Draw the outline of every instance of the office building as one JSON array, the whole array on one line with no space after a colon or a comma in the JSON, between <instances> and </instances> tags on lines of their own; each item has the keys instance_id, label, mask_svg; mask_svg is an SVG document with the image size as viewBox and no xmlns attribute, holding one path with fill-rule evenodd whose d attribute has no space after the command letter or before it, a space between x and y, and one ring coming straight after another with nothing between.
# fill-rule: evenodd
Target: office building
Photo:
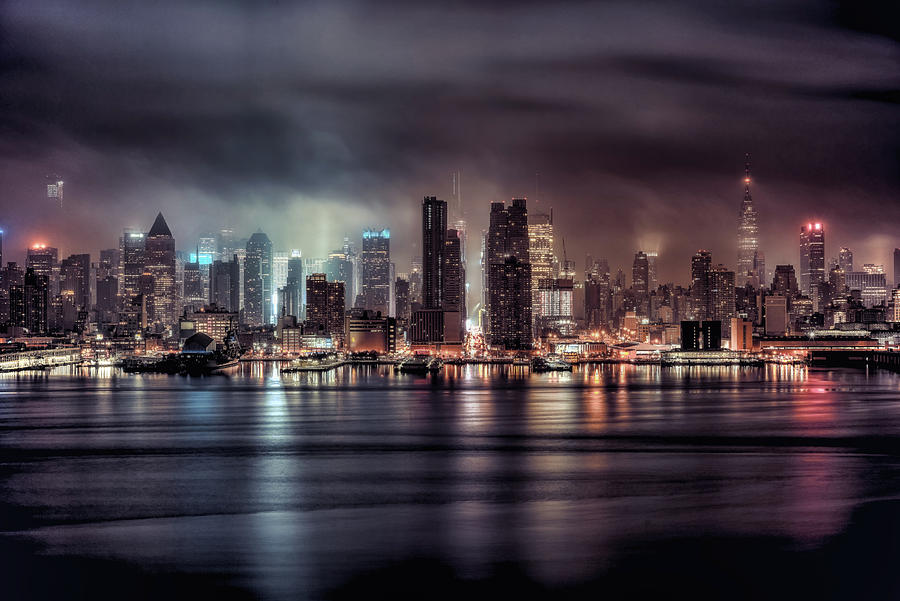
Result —
<instances>
[{"instance_id":1,"label":"office building","mask_svg":"<svg viewBox=\"0 0 900 601\"><path fill-rule=\"evenodd\" d=\"M215 259L210 267L209 304L236 315L239 311L239 289L240 273L237 256L232 254L231 261Z\"/></svg>"},{"instance_id":2,"label":"office building","mask_svg":"<svg viewBox=\"0 0 900 601\"><path fill-rule=\"evenodd\" d=\"M392 283L391 274L390 247L390 229L384 229L379 231L370 229L363 232L361 257L360 255L361 285L357 306L363 308L389 315Z\"/></svg>"},{"instance_id":3,"label":"office building","mask_svg":"<svg viewBox=\"0 0 900 601\"><path fill-rule=\"evenodd\" d=\"M434 197L424 197L422 205L422 281L423 309L443 309L444 305L443 293L444 285L445 250L447 235L447 203Z\"/></svg>"},{"instance_id":4,"label":"office building","mask_svg":"<svg viewBox=\"0 0 900 601\"><path fill-rule=\"evenodd\" d=\"M724 265L718 264L708 272L708 296L707 319L719 322L723 333L727 339L730 334L730 319L735 316L735 272L728 270Z\"/></svg>"},{"instance_id":5,"label":"office building","mask_svg":"<svg viewBox=\"0 0 900 601\"><path fill-rule=\"evenodd\" d=\"M735 317L731 319L730 351L751 351L753 348L753 322L749 320Z\"/></svg>"},{"instance_id":6,"label":"office building","mask_svg":"<svg viewBox=\"0 0 900 601\"><path fill-rule=\"evenodd\" d=\"M344 282L329 282L324 273L313 273L306 277L307 303L304 333L317 333L329 336L334 340L334 345L337 349L343 346L345 322L345 293Z\"/></svg>"},{"instance_id":7,"label":"office building","mask_svg":"<svg viewBox=\"0 0 900 601\"><path fill-rule=\"evenodd\" d=\"M691 260L691 296L693 308L692 312L694 319L700 321L706 318L708 302L708 275L711 268L711 252L702 249L697 251Z\"/></svg>"},{"instance_id":8,"label":"office building","mask_svg":"<svg viewBox=\"0 0 900 601\"><path fill-rule=\"evenodd\" d=\"M91 292L90 283L91 263L89 254L71 255L60 263L60 293L66 292L71 293L76 310L87 311L91 310Z\"/></svg>"},{"instance_id":9,"label":"office building","mask_svg":"<svg viewBox=\"0 0 900 601\"><path fill-rule=\"evenodd\" d=\"M532 316L535 326L535 334L544 316L541 312L541 288L550 288L550 282L557 276L553 268L556 261L554 253L554 235L553 220L552 213L532 213L528 215L529 260L531 264L532 278Z\"/></svg>"},{"instance_id":10,"label":"office building","mask_svg":"<svg viewBox=\"0 0 900 601\"><path fill-rule=\"evenodd\" d=\"M251 235L246 247L246 253L244 273L244 317L245 323L251 326L267 325L273 323L274 317L272 309L272 245L267 235L260 231Z\"/></svg>"},{"instance_id":11,"label":"office building","mask_svg":"<svg viewBox=\"0 0 900 601\"><path fill-rule=\"evenodd\" d=\"M157 216L150 230L145 237L144 272L153 277L153 286L148 305L148 317L158 331L174 330L178 312L179 302L177 297L176 280L175 242L170 230L161 212Z\"/></svg>"},{"instance_id":12,"label":"office building","mask_svg":"<svg viewBox=\"0 0 900 601\"><path fill-rule=\"evenodd\" d=\"M390 354L396 352L397 346L397 328L396 321L393 317L385 316L380 313L361 309L353 309L345 317L346 349L350 352L375 352L379 354Z\"/></svg>"},{"instance_id":13,"label":"office building","mask_svg":"<svg viewBox=\"0 0 900 601\"><path fill-rule=\"evenodd\" d=\"M777 294L765 296L764 305L765 333L768 336L782 336L787 332L788 320L788 298L783 295Z\"/></svg>"},{"instance_id":14,"label":"office building","mask_svg":"<svg viewBox=\"0 0 900 601\"><path fill-rule=\"evenodd\" d=\"M531 266L529 258L526 199L513 199L509 207L500 202L494 202L491 206L490 224L486 244L488 271L487 342L491 348L506 350L526 350L532 348L532 287Z\"/></svg>"},{"instance_id":15,"label":"office building","mask_svg":"<svg viewBox=\"0 0 900 601\"><path fill-rule=\"evenodd\" d=\"M862 303L867 307L871 307L885 303L888 297L888 288L885 274L882 268L881 272L874 270L868 271L854 271L844 274L846 286L851 291L859 291Z\"/></svg>"},{"instance_id":16,"label":"office building","mask_svg":"<svg viewBox=\"0 0 900 601\"><path fill-rule=\"evenodd\" d=\"M757 264L759 240L758 215L753 202L750 190L751 179L750 170L750 157L748 153L745 158L744 195L739 214L738 231L738 256L736 274L736 285L742 287L749 283L757 285L764 279L764 274L759 273Z\"/></svg>"},{"instance_id":17,"label":"office building","mask_svg":"<svg viewBox=\"0 0 900 601\"><path fill-rule=\"evenodd\" d=\"M145 254L145 235L142 231L131 229L126 229L120 241L120 255L121 259L120 266L121 273L119 278L120 294L120 301L124 307L130 307L132 299L139 294L139 279L144 272Z\"/></svg>"},{"instance_id":18,"label":"office building","mask_svg":"<svg viewBox=\"0 0 900 601\"><path fill-rule=\"evenodd\" d=\"M811 222L801 227L800 244L800 291L807 296L812 296L813 291L817 285L825 281L825 232L823 224L819 222Z\"/></svg>"},{"instance_id":19,"label":"office building","mask_svg":"<svg viewBox=\"0 0 900 601\"><path fill-rule=\"evenodd\" d=\"M839 252L838 263L840 268L846 273L854 271L853 254L849 248L841 247Z\"/></svg>"}]
</instances>

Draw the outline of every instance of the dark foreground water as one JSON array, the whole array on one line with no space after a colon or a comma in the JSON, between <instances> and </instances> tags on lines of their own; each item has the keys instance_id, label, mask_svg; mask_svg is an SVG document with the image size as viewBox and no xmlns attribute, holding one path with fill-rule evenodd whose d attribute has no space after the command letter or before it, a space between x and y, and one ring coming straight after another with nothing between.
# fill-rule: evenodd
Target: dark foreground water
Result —
<instances>
[{"instance_id":1,"label":"dark foreground water","mask_svg":"<svg viewBox=\"0 0 900 601\"><path fill-rule=\"evenodd\" d=\"M269 365L245 365L228 377L128 376L113 371L67 370L0 377L0 598L338 598L392 599L479 598L789 598L900 599L900 377L890 373L836 370L598 366L566 374L535 375L477 367L447 368L442 377L397 376L386 368L344 368L327 375L280 375Z\"/></svg>"}]
</instances>

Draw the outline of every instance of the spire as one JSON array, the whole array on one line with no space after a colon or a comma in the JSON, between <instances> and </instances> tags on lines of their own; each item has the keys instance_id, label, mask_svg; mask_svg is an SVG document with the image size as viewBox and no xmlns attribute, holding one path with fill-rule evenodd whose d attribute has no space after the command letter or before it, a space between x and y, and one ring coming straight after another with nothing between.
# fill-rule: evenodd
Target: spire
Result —
<instances>
[{"instance_id":1,"label":"spire","mask_svg":"<svg viewBox=\"0 0 900 601\"><path fill-rule=\"evenodd\" d=\"M172 237L171 232L161 212L159 212L147 236L165 236Z\"/></svg>"},{"instance_id":2,"label":"spire","mask_svg":"<svg viewBox=\"0 0 900 601\"><path fill-rule=\"evenodd\" d=\"M750 199L751 168L751 158L750 153L745 153L745 176L744 180L745 186L745 201Z\"/></svg>"}]
</instances>

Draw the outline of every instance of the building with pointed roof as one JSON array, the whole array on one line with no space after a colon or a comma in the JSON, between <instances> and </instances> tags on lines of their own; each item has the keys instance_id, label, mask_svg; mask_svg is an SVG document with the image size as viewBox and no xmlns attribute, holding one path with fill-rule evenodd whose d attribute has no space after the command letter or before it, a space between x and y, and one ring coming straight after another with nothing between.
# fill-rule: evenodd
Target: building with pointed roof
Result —
<instances>
[{"instance_id":1,"label":"building with pointed roof","mask_svg":"<svg viewBox=\"0 0 900 601\"><path fill-rule=\"evenodd\" d=\"M147 303L148 311L148 323L159 333L174 334L177 320L179 302L177 296L175 242L170 230L161 212L157 216L145 239L145 264L144 273L152 277L152 294Z\"/></svg>"},{"instance_id":2,"label":"building with pointed roof","mask_svg":"<svg viewBox=\"0 0 900 601\"><path fill-rule=\"evenodd\" d=\"M737 286L743 286L750 282L759 282L764 280L764 274L757 273L757 263L756 259L759 245L758 213L754 206L750 190L751 177L750 172L750 157L749 152L746 156L744 182L745 186L744 195L739 215L738 234L738 256L736 274L736 282Z\"/></svg>"}]
</instances>

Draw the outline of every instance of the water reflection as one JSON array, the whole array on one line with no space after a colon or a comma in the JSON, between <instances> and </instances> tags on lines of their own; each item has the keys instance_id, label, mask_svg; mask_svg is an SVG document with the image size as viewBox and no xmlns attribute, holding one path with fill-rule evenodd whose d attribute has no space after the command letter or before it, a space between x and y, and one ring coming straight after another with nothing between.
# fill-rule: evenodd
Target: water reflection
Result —
<instances>
[{"instance_id":1,"label":"water reflection","mask_svg":"<svg viewBox=\"0 0 900 601\"><path fill-rule=\"evenodd\" d=\"M802 547L815 547L849 528L852 512L866 501L900 495L895 457L900 421L897 375L881 372L809 370L792 366L738 367L591 365L566 373L534 374L513 366L448 366L437 376L398 375L388 366L342 367L329 372L283 373L277 363L246 363L224 375L201 378L62 368L38 374L0 375L0 440L8 466L0 478L0 527L20 539L37 541L48 555L109 557L160 570L225 574L264 598L318 597L357 574L416 558L435 558L464 576L485 577L496 563L508 562L538 582L552 586L590 579L633 546L683 536L775 536Z\"/></svg>"}]
</instances>

